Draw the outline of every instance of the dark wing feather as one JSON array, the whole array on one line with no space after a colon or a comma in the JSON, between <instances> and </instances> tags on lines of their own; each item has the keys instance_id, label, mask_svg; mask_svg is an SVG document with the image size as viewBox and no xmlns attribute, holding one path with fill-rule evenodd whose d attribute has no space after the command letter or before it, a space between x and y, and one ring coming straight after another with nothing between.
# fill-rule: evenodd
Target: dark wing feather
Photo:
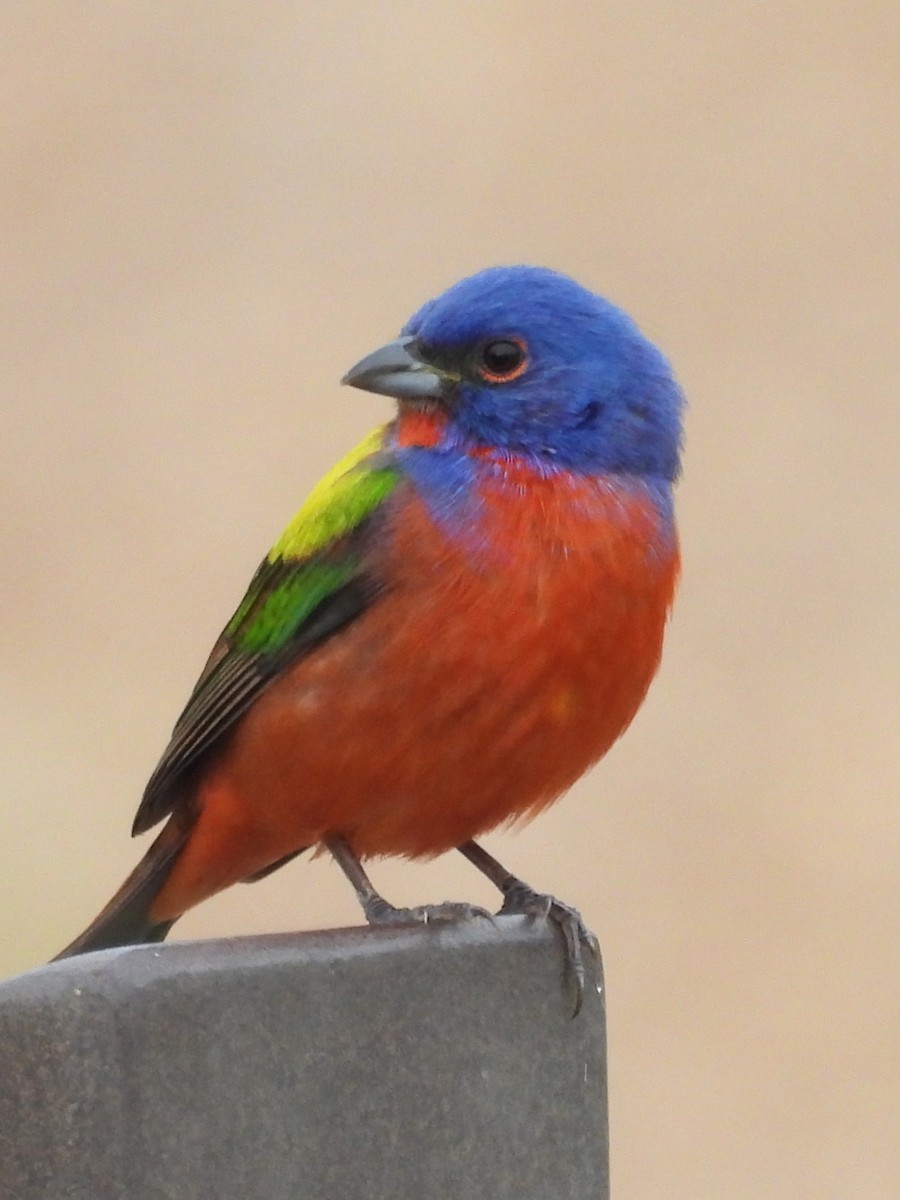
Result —
<instances>
[{"instance_id":1,"label":"dark wing feather","mask_svg":"<svg viewBox=\"0 0 900 1200\"><path fill-rule=\"evenodd\" d=\"M262 690L290 664L304 656L366 610L381 589L378 584L361 570L324 596L286 639L271 647L249 650L241 647L242 635L258 613L260 604L277 589L289 586L292 572L308 569L309 562L272 564L263 563L244 602L220 639L183 712L176 723L170 743L149 780L133 825L133 834L141 834L170 813L183 794L185 776L196 767L254 702Z\"/></svg>"},{"instance_id":2,"label":"dark wing feather","mask_svg":"<svg viewBox=\"0 0 900 1200\"><path fill-rule=\"evenodd\" d=\"M175 728L170 743L147 785L133 825L133 834L145 831L190 798L192 778L265 687L286 668L362 614L382 589L371 567L371 537L379 526L385 503L400 482L401 473L384 449L385 429L374 431L318 484L257 571L244 598L217 643Z\"/></svg>"}]
</instances>

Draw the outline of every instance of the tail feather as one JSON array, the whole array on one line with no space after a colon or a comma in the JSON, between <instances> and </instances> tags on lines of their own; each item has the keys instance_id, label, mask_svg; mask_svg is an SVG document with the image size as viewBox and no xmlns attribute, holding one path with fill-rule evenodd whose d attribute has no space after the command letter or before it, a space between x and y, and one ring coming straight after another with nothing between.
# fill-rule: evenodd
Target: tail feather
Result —
<instances>
[{"instance_id":1,"label":"tail feather","mask_svg":"<svg viewBox=\"0 0 900 1200\"><path fill-rule=\"evenodd\" d=\"M89 926L51 961L93 951L135 944L162 942L175 921L155 922L148 916L152 903L160 891L189 836L192 822L172 817L152 844L143 858L108 903Z\"/></svg>"}]
</instances>

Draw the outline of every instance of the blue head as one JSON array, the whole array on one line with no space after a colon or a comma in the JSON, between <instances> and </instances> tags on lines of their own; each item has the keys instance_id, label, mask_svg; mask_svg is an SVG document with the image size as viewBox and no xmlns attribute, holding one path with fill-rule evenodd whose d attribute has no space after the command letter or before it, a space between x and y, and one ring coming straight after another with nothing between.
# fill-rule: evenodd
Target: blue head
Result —
<instances>
[{"instance_id":1,"label":"blue head","mask_svg":"<svg viewBox=\"0 0 900 1200\"><path fill-rule=\"evenodd\" d=\"M493 267L463 280L423 306L408 322L400 339L364 360L345 377L347 383L396 396L402 404L438 405L447 411L449 425L462 441L531 457L547 465L593 473L607 470L672 481L679 472L682 395L663 356L624 312L565 276L541 267Z\"/></svg>"}]
</instances>

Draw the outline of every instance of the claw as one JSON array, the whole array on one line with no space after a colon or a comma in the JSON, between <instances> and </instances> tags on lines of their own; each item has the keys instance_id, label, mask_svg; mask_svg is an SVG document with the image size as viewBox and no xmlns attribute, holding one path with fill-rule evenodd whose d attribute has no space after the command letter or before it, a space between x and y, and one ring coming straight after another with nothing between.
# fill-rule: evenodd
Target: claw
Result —
<instances>
[{"instance_id":1,"label":"claw","mask_svg":"<svg viewBox=\"0 0 900 1200\"><path fill-rule=\"evenodd\" d=\"M493 921L493 915L485 909L469 903L448 901L438 904L429 904L406 908L392 906L380 896L376 896L364 906L365 916L370 924L381 925L449 923L484 918Z\"/></svg>"},{"instance_id":2,"label":"claw","mask_svg":"<svg viewBox=\"0 0 900 1200\"><path fill-rule=\"evenodd\" d=\"M386 925L448 923L484 918L493 921L493 916L485 909L469 903L447 901L440 904L403 908L393 906L376 891L357 856L343 837L335 834L324 840L330 852L353 886L368 922L373 925Z\"/></svg>"},{"instance_id":3,"label":"claw","mask_svg":"<svg viewBox=\"0 0 900 1200\"><path fill-rule=\"evenodd\" d=\"M577 910L552 896L537 892L522 881L516 880L506 891L500 914L521 914L533 919L547 919L559 928L564 940L566 956L566 975L574 995L573 1018L578 1016L582 1008L586 982L586 971L582 946L586 946L595 959L599 953L599 944L595 934L590 930Z\"/></svg>"}]
</instances>

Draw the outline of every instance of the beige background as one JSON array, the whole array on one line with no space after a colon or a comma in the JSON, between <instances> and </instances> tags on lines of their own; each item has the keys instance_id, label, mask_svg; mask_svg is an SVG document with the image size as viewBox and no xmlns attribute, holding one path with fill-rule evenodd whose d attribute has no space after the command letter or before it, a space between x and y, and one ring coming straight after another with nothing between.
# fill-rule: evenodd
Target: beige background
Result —
<instances>
[{"instance_id":1,"label":"beige background","mask_svg":"<svg viewBox=\"0 0 900 1200\"><path fill-rule=\"evenodd\" d=\"M900 1189L898 700L898 185L896 3L426 3L9 3L0 8L2 367L2 673L0 677L0 973L38 965L86 923L139 854L127 834L139 793L209 647L265 548L324 468L389 410L386 402L337 387L344 368L392 334L420 301L479 265L528 259L565 269L627 306L672 357L692 402L680 511L686 570L662 673L632 731L604 764L532 828L488 842L520 874L580 905L603 939L609 982L614 1187L619 1197L895 1197ZM334 867L300 864L253 888L236 888L189 916L177 932L191 936L356 923L356 906ZM452 856L429 866L376 865L377 880L396 901L491 896L466 864Z\"/></svg>"}]
</instances>

